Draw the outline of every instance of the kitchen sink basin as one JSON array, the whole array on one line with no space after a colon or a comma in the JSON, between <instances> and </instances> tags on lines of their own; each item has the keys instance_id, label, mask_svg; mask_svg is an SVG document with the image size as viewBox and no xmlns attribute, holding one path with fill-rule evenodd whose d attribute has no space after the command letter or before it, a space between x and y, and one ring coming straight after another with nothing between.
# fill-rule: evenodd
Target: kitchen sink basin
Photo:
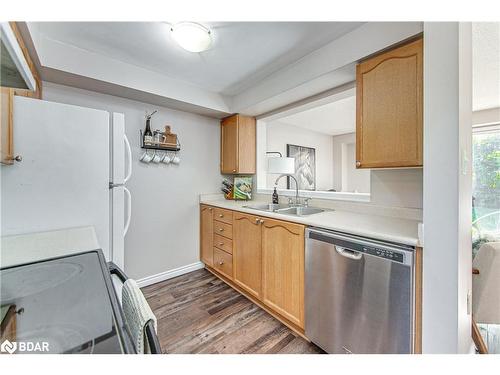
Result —
<instances>
[{"instance_id":1,"label":"kitchen sink basin","mask_svg":"<svg viewBox=\"0 0 500 375\"><path fill-rule=\"evenodd\" d=\"M302 216L306 216L323 212L326 210L322 209L313 207L302 207L304 206L291 207L286 204L273 204L265 204L250 206L245 206L243 207L262 211L279 213L289 215Z\"/></svg>"},{"instance_id":2,"label":"kitchen sink basin","mask_svg":"<svg viewBox=\"0 0 500 375\"><path fill-rule=\"evenodd\" d=\"M276 210L275 212L284 214L300 216L306 216L323 212L326 210L318 208L310 207L304 207L298 206L300 207L292 207L280 209Z\"/></svg>"},{"instance_id":3,"label":"kitchen sink basin","mask_svg":"<svg viewBox=\"0 0 500 375\"><path fill-rule=\"evenodd\" d=\"M290 208L289 207L289 206L285 204L278 204L268 203L270 204L265 204L250 206L245 206L243 207L257 210L270 212L274 212L280 209Z\"/></svg>"}]
</instances>

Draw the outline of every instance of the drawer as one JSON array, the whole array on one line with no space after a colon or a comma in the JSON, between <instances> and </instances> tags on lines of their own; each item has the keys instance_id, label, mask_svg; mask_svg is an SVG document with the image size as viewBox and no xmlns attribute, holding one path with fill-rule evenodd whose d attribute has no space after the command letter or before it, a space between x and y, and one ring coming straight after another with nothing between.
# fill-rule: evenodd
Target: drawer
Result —
<instances>
[{"instance_id":1,"label":"drawer","mask_svg":"<svg viewBox=\"0 0 500 375\"><path fill-rule=\"evenodd\" d=\"M217 234L214 234L213 241L213 246L226 252L230 254L232 254L232 240Z\"/></svg>"},{"instance_id":2,"label":"drawer","mask_svg":"<svg viewBox=\"0 0 500 375\"><path fill-rule=\"evenodd\" d=\"M226 210L218 208L214 208L214 217L213 215L214 220L220 221L228 224L232 224L233 222L233 212L229 210Z\"/></svg>"},{"instance_id":3,"label":"drawer","mask_svg":"<svg viewBox=\"0 0 500 375\"><path fill-rule=\"evenodd\" d=\"M233 270L232 255L229 254L219 249L214 248L214 268L222 274L229 278L233 279Z\"/></svg>"},{"instance_id":4,"label":"drawer","mask_svg":"<svg viewBox=\"0 0 500 375\"><path fill-rule=\"evenodd\" d=\"M227 238L232 239L232 225L221 222L214 220L213 225L213 229L215 234L218 234Z\"/></svg>"}]
</instances>

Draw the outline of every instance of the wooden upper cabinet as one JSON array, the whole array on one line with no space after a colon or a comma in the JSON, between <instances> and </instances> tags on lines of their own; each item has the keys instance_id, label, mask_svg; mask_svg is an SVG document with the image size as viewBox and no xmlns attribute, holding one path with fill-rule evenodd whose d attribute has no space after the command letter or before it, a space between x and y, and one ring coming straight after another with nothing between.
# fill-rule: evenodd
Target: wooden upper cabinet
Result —
<instances>
[{"instance_id":1,"label":"wooden upper cabinet","mask_svg":"<svg viewBox=\"0 0 500 375\"><path fill-rule=\"evenodd\" d=\"M13 147L13 94L14 90L12 89L2 87L0 90L0 130L0 162L3 164L11 164L14 162Z\"/></svg>"},{"instance_id":2,"label":"wooden upper cabinet","mask_svg":"<svg viewBox=\"0 0 500 375\"><path fill-rule=\"evenodd\" d=\"M236 173L238 168L237 162L238 156L238 125L237 116L232 116L222 120L221 125L221 173L229 174Z\"/></svg>"},{"instance_id":3,"label":"wooden upper cabinet","mask_svg":"<svg viewBox=\"0 0 500 375\"><path fill-rule=\"evenodd\" d=\"M24 58L29 69L32 74L36 84L36 89L32 90L8 87L1 87L0 90L1 95L0 100L0 163L7 165L13 164L15 160L21 161L20 156L15 155L14 144L13 140L14 134L13 120L14 100L15 95L41 99L42 86L40 77L26 47L16 22L9 22L8 25L16 40L9 39L10 42L17 43L22 53L22 57Z\"/></svg>"},{"instance_id":4,"label":"wooden upper cabinet","mask_svg":"<svg viewBox=\"0 0 500 375\"><path fill-rule=\"evenodd\" d=\"M209 266L213 266L213 208L205 205L201 205L200 210L200 257L202 262Z\"/></svg>"},{"instance_id":5,"label":"wooden upper cabinet","mask_svg":"<svg viewBox=\"0 0 500 375\"><path fill-rule=\"evenodd\" d=\"M256 170L256 123L255 118L240 115L236 114L226 118L221 121L221 174L254 174Z\"/></svg>"},{"instance_id":6,"label":"wooden upper cabinet","mask_svg":"<svg viewBox=\"0 0 500 375\"><path fill-rule=\"evenodd\" d=\"M304 232L305 228L303 225L263 218L262 227L262 301L267 305L298 326L304 329Z\"/></svg>"},{"instance_id":7,"label":"wooden upper cabinet","mask_svg":"<svg viewBox=\"0 0 500 375\"><path fill-rule=\"evenodd\" d=\"M356 78L357 89L356 128L356 168L420 167L423 165L422 154L423 104L423 38L416 40L383 53L364 61L357 65Z\"/></svg>"},{"instance_id":8,"label":"wooden upper cabinet","mask_svg":"<svg viewBox=\"0 0 500 375\"><path fill-rule=\"evenodd\" d=\"M239 286L255 297L260 298L261 292L261 231L260 218L256 216L244 214L237 212L233 212L233 272L234 282Z\"/></svg>"}]
</instances>

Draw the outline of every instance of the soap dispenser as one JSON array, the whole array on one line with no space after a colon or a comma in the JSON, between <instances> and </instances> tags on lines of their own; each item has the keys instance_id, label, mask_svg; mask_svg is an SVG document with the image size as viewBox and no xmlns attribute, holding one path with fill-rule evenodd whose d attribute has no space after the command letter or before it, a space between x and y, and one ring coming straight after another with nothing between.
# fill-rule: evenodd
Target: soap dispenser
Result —
<instances>
[{"instance_id":1,"label":"soap dispenser","mask_svg":"<svg viewBox=\"0 0 500 375\"><path fill-rule=\"evenodd\" d=\"M272 203L274 204L278 204L279 202L279 197L278 195L276 185L274 188L274 191L272 195Z\"/></svg>"}]
</instances>

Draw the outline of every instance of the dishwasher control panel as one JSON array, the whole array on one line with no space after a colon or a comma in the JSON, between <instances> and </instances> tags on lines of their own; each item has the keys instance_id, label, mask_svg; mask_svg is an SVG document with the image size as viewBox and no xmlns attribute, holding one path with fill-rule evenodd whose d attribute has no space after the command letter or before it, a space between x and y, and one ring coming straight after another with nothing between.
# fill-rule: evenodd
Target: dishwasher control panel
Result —
<instances>
[{"instance_id":1,"label":"dishwasher control panel","mask_svg":"<svg viewBox=\"0 0 500 375\"><path fill-rule=\"evenodd\" d=\"M380 257L401 263L404 263L404 255L401 253L394 251L382 248L372 247L363 246L363 251L368 254Z\"/></svg>"}]
</instances>

